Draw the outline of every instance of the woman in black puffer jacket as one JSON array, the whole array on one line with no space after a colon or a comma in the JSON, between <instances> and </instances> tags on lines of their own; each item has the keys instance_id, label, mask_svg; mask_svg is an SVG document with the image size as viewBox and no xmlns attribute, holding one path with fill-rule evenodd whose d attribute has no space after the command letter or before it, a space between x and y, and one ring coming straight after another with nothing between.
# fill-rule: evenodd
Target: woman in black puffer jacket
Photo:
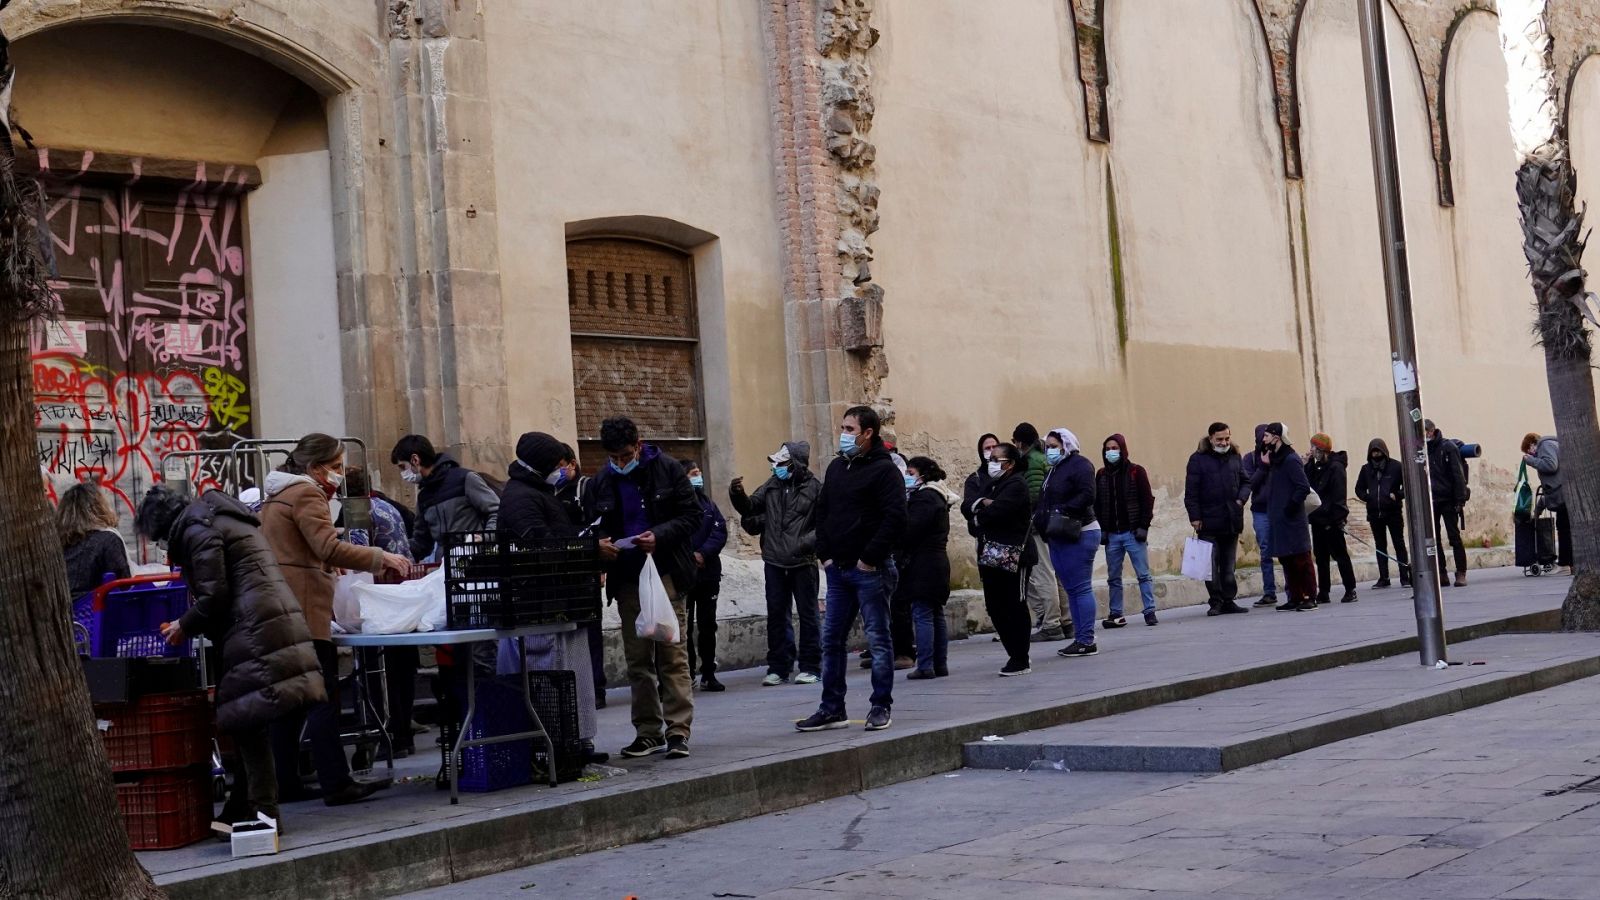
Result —
<instances>
[{"instance_id":1,"label":"woman in black puffer jacket","mask_svg":"<svg viewBox=\"0 0 1600 900\"><path fill-rule=\"evenodd\" d=\"M906 479L908 491L906 528L896 556L901 578L896 590L910 605L914 625L917 656L916 671L906 676L911 681L948 675L947 656L948 639L944 608L950 595L950 563L948 552L950 510L956 499L944 486L945 473L932 458L919 456L908 459Z\"/></svg>"},{"instance_id":2,"label":"woman in black puffer jacket","mask_svg":"<svg viewBox=\"0 0 1600 900\"><path fill-rule=\"evenodd\" d=\"M216 825L221 831L237 822L253 821L258 812L279 819L277 781L267 724L327 696L302 609L280 573L274 553L258 531L259 520L241 502L217 490L191 502L159 484L145 495L135 525L146 538L167 541L169 563L182 570L195 602L179 620L162 626L170 644L203 634L219 647L221 663L216 693L218 731L231 735L244 769L247 802L236 787Z\"/></svg>"},{"instance_id":3,"label":"woman in black puffer jacket","mask_svg":"<svg viewBox=\"0 0 1600 900\"><path fill-rule=\"evenodd\" d=\"M989 480L972 506L974 523L979 532L979 569L986 609L1008 655L1008 661L999 673L1003 678L1031 673L1029 649L1031 616L1022 598L1021 571L1035 563L1035 545L1030 536L1030 505L1021 453L1014 445L1001 443L996 447L987 467Z\"/></svg>"}]
</instances>

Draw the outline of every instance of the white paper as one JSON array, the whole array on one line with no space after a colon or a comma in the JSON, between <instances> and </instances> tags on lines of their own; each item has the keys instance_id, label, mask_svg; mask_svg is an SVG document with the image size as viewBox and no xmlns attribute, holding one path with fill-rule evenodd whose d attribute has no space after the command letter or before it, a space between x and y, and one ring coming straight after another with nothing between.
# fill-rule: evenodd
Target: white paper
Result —
<instances>
[{"instance_id":1,"label":"white paper","mask_svg":"<svg viewBox=\"0 0 1600 900\"><path fill-rule=\"evenodd\" d=\"M1417 379L1415 369L1411 364L1397 360L1393 364L1393 379L1396 394L1400 394L1415 390L1417 386Z\"/></svg>"},{"instance_id":2,"label":"white paper","mask_svg":"<svg viewBox=\"0 0 1600 900\"><path fill-rule=\"evenodd\" d=\"M636 547L637 536L617 540L613 545L619 550L630 550Z\"/></svg>"}]
</instances>

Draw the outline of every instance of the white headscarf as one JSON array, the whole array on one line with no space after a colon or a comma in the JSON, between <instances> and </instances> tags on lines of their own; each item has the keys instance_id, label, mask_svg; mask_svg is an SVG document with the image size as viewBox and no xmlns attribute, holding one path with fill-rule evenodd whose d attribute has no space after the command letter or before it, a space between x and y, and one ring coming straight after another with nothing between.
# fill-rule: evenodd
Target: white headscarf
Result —
<instances>
[{"instance_id":1,"label":"white headscarf","mask_svg":"<svg viewBox=\"0 0 1600 900\"><path fill-rule=\"evenodd\" d=\"M1070 454L1080 452L1080 445L1078 440L1074 434L1069 430L1063 427L1059 427L1049 431L1048 434L1056 437L1061 442L1066 453Z\"/></svg>"}]
</instances>

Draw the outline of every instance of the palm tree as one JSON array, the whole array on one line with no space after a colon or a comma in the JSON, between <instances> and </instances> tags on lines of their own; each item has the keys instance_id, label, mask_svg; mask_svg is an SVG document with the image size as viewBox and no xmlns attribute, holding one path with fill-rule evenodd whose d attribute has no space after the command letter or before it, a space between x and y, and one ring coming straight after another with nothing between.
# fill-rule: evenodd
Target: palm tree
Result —
<instances>
[{"instance_id":1,"label":"palm tree","mask_svg":"<svg viewBox=\"0 0 1600 900\"><path fill-rule=\"evenodd\" d=\"M1591 362L1591 338L1585 321L1599 325L1581 261L1585 240L1582 229L1584 212L1575 205L1576 177L1562 128L1546 0L1499 0L1500 34L1507 62L1511 131L1518 161L1516 184L1524 236L1524 248L1534 289L1536 318L1533 331L1543 349L1553 413L1561 443L1561 470L1573 541L1575 576L1563 605L1562 627L1567 630L1600 630L1600 432Z\"/></svg>"},{"instance_id":2,"label":"palm tree","mask_svg":"<svg viewBox=\"0 0 1600 900\"><path fill-rule=\"evenodd\" d=\"M41 196L37 183L15 175L9 103L15 75L5 37L0 32L0 897L156 898L165 896L131 853L118 814L110 766L96 731L89 697L70 637L70 603L63 561L40 484L35 449L29 333L35 322L51 308L40 235Z\"/></svg>"}]
</instances>

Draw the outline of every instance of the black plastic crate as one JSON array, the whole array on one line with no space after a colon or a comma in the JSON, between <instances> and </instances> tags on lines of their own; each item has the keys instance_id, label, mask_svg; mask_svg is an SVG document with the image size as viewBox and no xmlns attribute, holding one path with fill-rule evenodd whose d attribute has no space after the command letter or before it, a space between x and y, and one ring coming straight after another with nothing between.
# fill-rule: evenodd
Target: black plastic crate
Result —
<instances>
[{"instance_id":1,"label":"black plastic crate","mask_svg":"<svg viewBox=\"0 0 1600 900\"><path fill-rule=\"evenodd\" d=\"M555 749L556 759L556 773L558 782L570 782L581 776L585 764L579 733L577 686L575 673L568 670L534 670L528 672L532 704ZM534 745L534 757L535 779L542 779L548 771L542 744L536 741Z\"/></svg>"},{"instance_id":2,"label":"black plastic crate","mask_svg":"<svg viewBox=\"0 0 1600 900\"><path fill-rule=\"evenodd\" d=\"M601 569L596 538L568 538L528 541L506 538L494 532L464 532L444 536L448 628L455 629L478 628L506 628L557 623L597 621L600 617Z\"/></svg>"}]
</instances>

